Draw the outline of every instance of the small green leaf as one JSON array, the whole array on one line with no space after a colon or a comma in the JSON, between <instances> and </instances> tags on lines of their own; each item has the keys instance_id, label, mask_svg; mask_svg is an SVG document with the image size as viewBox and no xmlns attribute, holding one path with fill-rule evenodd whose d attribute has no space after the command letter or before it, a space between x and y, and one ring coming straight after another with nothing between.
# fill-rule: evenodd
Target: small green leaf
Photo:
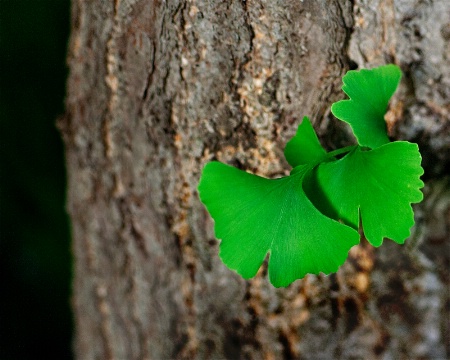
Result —
<instances>
[{"instance_id":1,"label":"small green leaf","mask_svg":"<svg viewBox=\"0 0 450 360\"><path fill-rule=\"evenodd\" d=\"M314 175L307 179L305 189L311 200L325 215L340 220L358 230L361 216L363 230L368 241L375 246L381 246L384 237L389 238L400 244L410 235L410 229L414 224L414 215L410 204L422 201L423 195L420 189L424 185L420 178L423 173L421 165L421 158L417 144L401 141L390 143L369 151L363 151L360 146L339 160L321 164Z\"/></svg>"},{"instance_id":2,"label":"small green leaf","mask_svg":"<svg viewBox=\"0 0 450 360\"><path fill-rule=\"evenodd\" d=\"M359 145L374 148L378 147L389 142L386 129L386 124L384 118L387 108L389 100L395 91L401 79L401 71L398 66L392 65L386 65L369 70L364 69L357 71L349 71L343 78L343 91L349 96L350 100L343 100L333 104L331 110L334 116L339 119L348 123L351 127Z\"/></svg>"},{"instance_id":3,"label":"small green leaf","mask_svg":"<svg viewBox=\"0 0 450 360\"><path fill-rule=\"evenodd\" d=\"M270 253L269 266L269 277L272 284L276 287L286 286L309 273L317 274L321 272L328 274L337 271L338 267L344 262L351 247L359 242L359 235L356 231L321 214L306 197L302 187L303 178L311 166L297 166L295 175L272 180L253 175L218 162L211 162L205 166L199 186L199 195L215 222L215 233L217 238L222 239L220 246L220 256L225 265L234 270L247 279L253 277L261 265L267 253Z\"/></svg>"},{"instance_id":4,"label":"small green leaf","mask_svg":"<svg viewBox=\"0 0 450 360\"><path fill-rule=\"evenodd\" d=\"M314 164L319 162L326 156L326 152L321 145L313 128L309 118L305 116L302 122L299 126L295 136L287 143L284 152L285 158L292 167L305 164Z\"/></svg>"}]
</instances>

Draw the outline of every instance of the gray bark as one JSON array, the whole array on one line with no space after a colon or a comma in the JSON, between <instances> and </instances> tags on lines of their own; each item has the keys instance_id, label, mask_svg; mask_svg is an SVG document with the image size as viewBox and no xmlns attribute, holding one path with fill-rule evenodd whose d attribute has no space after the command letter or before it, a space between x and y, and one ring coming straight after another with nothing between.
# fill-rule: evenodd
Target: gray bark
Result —
<instances>
[{"instance_id":1,"label":"gray bark","mask_svg":"<svg viewBox=\"0 0 450 360\"><path fill-rule=\"evenodd\" d=\"M68 81L67 114L59 124L65 140L68 172L68 210L71 216L75 262L73 306L76 324L75 351L78 359L279 359L382 358L386 359L449 358L449 241L450 193L448 184L450 72L449 68L450 6L447 0L423 1L382 0L368 1L196 0L144 0L72 1L72 32L69 51L70 76ZM196 189L203 165L214 158L270 178L289 172L282 150L305 114L311 117L323 143L329 150L354 141L345 126L330 115L330 104L344 96L340 89L342 76L349 68L374 66L389 62L400 65L405 75L387 116L391 137L418 142L423 154L426 184L424 202L417 206L417 223L404 247L387 240L382 247L374 249L364 241L352 249L348 259L335 276L308 276L285 289L274 289L268 282L264 266L255 278L247 282L221 264L211 219L199 201Z\"/></svg>"}]
</instances>

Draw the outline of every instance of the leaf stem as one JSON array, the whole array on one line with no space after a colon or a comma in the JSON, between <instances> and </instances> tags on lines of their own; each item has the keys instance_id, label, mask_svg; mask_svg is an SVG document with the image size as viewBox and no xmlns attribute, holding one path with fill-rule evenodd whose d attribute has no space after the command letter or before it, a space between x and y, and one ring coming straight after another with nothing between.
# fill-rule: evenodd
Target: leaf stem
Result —
<instances>
[{"instance_id":1,"label":"leaf stem","mask_svg":"<svg viewBox=\"0 0 450 360\"><path fill-rule=\"evenodd\" d=\"M331 152L327 153L327 158L334 157L344 153L347 153L351 151L359 145L352 145L350 146L349 146L335 150Z\"/></svg>"},{"instance_id":2,"label":"leaf stem","mask_svg":"<svg viewBox=\"0 0 450 360\"><path fill-rule=\"evenodd\" d=\"M305 173L309 171L319 165L323 162L329 161L334 158L338 155L345 153L347 153L359 146L357 145L351 145L353 146L349 146L335 150L326 154L325 156L321 158L316 162L308 164L299 165L295 167L291 170L290 175L292 175L296 174L301 171ZM306 170L304 170L306 165L309 168Z\"/></svg>"}]
</instances>

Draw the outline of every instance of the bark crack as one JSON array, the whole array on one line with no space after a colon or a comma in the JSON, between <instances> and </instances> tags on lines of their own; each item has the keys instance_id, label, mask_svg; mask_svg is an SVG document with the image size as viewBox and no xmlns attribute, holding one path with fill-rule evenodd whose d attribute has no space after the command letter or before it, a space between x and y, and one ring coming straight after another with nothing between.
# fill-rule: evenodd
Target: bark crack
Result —
<instances>
[{"instance_id":1,"label":"bark crack","mask_svg":"<svg viewBox=\"0 0 450 360\"><path fill-rule=\"evenodd\" d=\"M113 156L114 146L111 126L114 121L114 117L118 107L119 97L118 93L120 84L118 72L119 72L119 55L117 45L117 39L121 32L119 9L120 0L114 0L114 9L112 19L112 26L109 38L106 44L106 50L105 57L107 74L105 77L105 84L109 90L108 111L107 117L105 115L103 126L103 139L106 158L111 160Z\"/></svg>"}]
</instances>

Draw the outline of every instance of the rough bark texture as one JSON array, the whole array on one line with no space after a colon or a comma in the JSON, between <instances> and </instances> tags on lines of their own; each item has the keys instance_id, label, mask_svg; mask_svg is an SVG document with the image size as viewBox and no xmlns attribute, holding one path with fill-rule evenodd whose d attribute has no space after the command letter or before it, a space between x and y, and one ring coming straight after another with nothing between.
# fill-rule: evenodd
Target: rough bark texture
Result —
<instances>
[{"instance_id":1,"label":"rough bark texture","mask_svg":"<svg viewBox=\"0 0 450 360\"><path fill-rule=\"evenodd\" d=\"M334 358L441 359L449 357L449 202L448 169L449 165L450 29L450 3L446 0L357 0L353 1L215 0L133 0L95 1L73 0L72 35L70 45L67 114L60 124L67 148L69 212L72 218L75 271L73 304L76 321L75 351L78 359L241 359L330 359ZM334 276L308 276L285 289L274 289L268 282L264 266L252 281L245 281L220 263L212 222L198 198L196 190L201 168L213 158L271 178L289 170L281 152L304 115L310 115L324 145L330 150L353 141L345 126L331 117L329 111L331 103L343 97L340 78L349 68L374 66L389 62L400 64L405 75L387 118L392 137L418 142L423 152L426 184L424 202L417 207L417 224L405 246L399 246L388 240L377 250L364 242L352 249L348 260Z\"/></svg>"}]
</instances>

